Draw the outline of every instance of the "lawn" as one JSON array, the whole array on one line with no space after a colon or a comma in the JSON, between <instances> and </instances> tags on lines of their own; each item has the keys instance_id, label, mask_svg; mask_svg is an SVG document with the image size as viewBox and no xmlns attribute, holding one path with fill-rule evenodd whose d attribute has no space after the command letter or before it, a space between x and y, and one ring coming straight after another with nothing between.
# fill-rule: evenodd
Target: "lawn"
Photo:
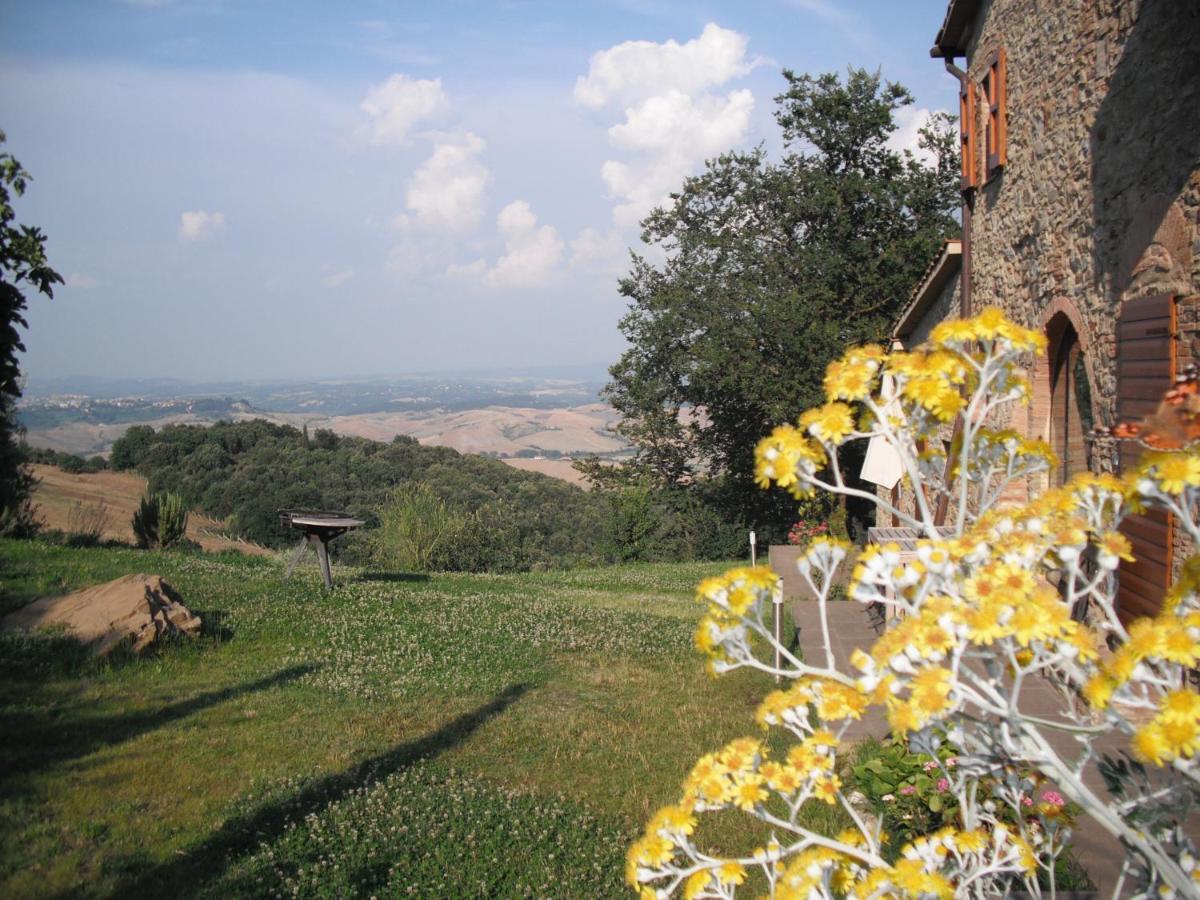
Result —
<instances>
[{"instance_id":1,"label":"lawn","mask_svg":"<svg viewBox=\"0 0 1200 900\"><path fill-rule=\"evenodd\" d=\"M0 613L33 599L140 571L164 575L207 624L201 639L167 647L152 658L94 663L61 638L0 637L0 896L629 896L622 883L624 850L656 806L677 798L679 783L699 755L738 735L755 733L752 711L770 683L754 672L709 680L690 640L700 610L690 599L695 582L724 568L718 564L646 565L512 576L404 575L340 569L334 594L322 593L315 567L283 582L281 565L272 559L108 549L71 549L39 543L0 541ZM757 841L738 824L716 822L721 843Z\"/></svg>"}]
</instances>

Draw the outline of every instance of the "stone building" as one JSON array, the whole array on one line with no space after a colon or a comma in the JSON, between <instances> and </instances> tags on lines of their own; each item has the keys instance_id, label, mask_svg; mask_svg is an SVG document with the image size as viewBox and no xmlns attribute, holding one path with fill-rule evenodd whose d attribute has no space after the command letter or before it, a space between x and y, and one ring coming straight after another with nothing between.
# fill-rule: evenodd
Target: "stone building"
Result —
<instances>
[{"instance_id":1,"label":"stone building","mask_svg":"<svg viewBox=\"0 0 1200 900\"><path fill-rule=\"evenodd\" d=\"M1034 402L1014 412L1013 428L1049 441L1064 464L1062 477L1085 469L1108 470L1128 465L1137 450L1083 439L1092 427L1150 415L1175 374L1200 354L1200 2L1190 0L951 0L931 54L959 79L962 141L963 235L957 254L943 251L903 314L894 336L909 344L918 342L938 320L995 305L1026 326L1044 329L1050 342L1047 356L1033 364ZM1127 527L1139 562L1121 572L1122 608L1127 615L1153 611L1171 574L1175 536L1167 519L1137 518Z\"/></svg>"}]
</instances>

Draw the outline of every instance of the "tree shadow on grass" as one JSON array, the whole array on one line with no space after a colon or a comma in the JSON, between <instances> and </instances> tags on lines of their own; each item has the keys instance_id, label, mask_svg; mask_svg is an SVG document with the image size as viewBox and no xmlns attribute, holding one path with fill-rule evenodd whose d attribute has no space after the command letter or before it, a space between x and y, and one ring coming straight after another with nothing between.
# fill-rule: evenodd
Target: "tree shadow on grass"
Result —
<instances>
[{"instance_id":1,"label":"tree shadow on grass","mask_svg":"<svg viewBox=\"0 0 1200 900\"><path fill-rule=\"evenodd\" d=\"M141 871L116 887L110 894L114 897L160 897L197 895L219 880L237 859L281 837L290 822L299 820L345 798L353 791L369 787L421 760L433 757L459 744L490 719L502 713L530 689L530 684L522 683L510 686L488 702L451 720L437 730L361 762L345 771L313 781L288 798L268 802L251 812L226 822L207 839L174 860Z\"/></svg>"},{"instance_id":2,"label":"tree shadow on grass","mask_svg":"<svg viewBox=\"0 0 1200 900\"><path fill-rule=\"evenodd\" d=\"M202 693L190 698L156 708L115 716L91 716L72 710L44 709L31 705L19 707L11 703L0 714L0 773L0 795L7 793L13 776L21 775L83 757L103 748L121 743L226 701L292 682L320 668L316 665L305 664L290 667L258 680Z\"/></svg>"}]
</instances>

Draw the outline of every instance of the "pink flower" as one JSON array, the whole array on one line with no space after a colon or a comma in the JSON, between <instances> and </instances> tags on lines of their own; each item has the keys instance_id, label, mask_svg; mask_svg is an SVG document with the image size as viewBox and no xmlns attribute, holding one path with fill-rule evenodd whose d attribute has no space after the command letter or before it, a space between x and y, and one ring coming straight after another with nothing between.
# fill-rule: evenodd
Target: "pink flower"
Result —
<instances>
[{"instance_id":1,"label":"pink flower","mask_svg":"<svg viewBox=\"0 0 1200 900\"><path fill-rule=\"evenodd\" d=\"M943 777L938 779L936 785L938 792L946 792L949 788L949 782L947 778Z\"/></svg>"},{"instance_id":2,"label":"pink flower","mask_svg":"<svg viewBox=\"0 0 1200 900\"><path fill-rule=\"evenodd\" d=\"M954 767L957 763L957 756L951 756L945 760L945 765L948 767Z\"/></svg>"},{"instance_id":3,"label":"pink flower","mask_svg":"<svg viewBox=\"0 0 1200 900\"><path fill-rule=\"evenodd\" d=\"M924 771L929 772L938 767L937 761L931 760L923 764Z\"/></svg>"},{"instance_id":4,"label":"pink flower","mask_svg":"<svg viewBox=\"0 0 1200 900\"><path fill-rule=\"evenodd\" d=\"M909 796L916 793L916 787L911 785L905 785L900 788L899 793L906 796Z\"/></svg>"},{"instance_id":5,"label":"pink flower","mask_svg":"<svg viewBox=\"0 0 1200 900\"><path fill-rule=\"evenodd\" d=\"M1033 806L1033 800L1029 797L1023 794L1020 799L1021 805L1025 807L1029 807Z\"/></svg>"},{"instance_id":6,"label":"pink flower","mask_svg":"<svg viewBox=\"0 0 1200 900\"><path fill-rule=\"evenodd\" d=\"M1065 805L1065 798L1059 793L1052 790L1047 790L1042 796L1042 801L1053 806L1061 807Z\"/></svg>"}]
</instances>

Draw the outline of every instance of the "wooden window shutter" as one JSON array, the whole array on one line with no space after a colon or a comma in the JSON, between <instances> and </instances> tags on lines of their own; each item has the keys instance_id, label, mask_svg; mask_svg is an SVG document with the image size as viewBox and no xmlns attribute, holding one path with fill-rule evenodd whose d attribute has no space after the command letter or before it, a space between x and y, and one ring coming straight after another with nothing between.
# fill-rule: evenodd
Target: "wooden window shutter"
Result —
<instances>
[{"instance_id":1,"label":"wooden window shutter","mask_svg":"<svg viewBox=\"0 0 1200 900\"><path fill-rule=\"evenodd\" d=\"M1006 49L1001 47L989 65L984 81L985 99L988 105L988 115L986 133L987 174L989 178L1007 164L1007 124Z\"/></svg>"},{"instance_id":2,"label":"wooden window shutter","mask_svg":"<svg viewBox=\"0 0 1200 900\"><path fill-rule=\"evenodd\" d=\"M1175 341L1177 326L1175 298L1169 293L1124 301L1117 321L1117 421L1138 420L1156 412L1164 394L1173 384L1176 372ZM1124 521L1120 530L1132 543L1134 563L1122 563L1118 571L1118 611L1123 623L1141 616L1154 615L1159 611L1163 594L1170 584L1172 563L1173 523L1169 515L1156 511L1141 515L1130 515ZM1141 445L1123 441L1119 446L1119 468L1123 473L1133 467L1142 454Z\"/></svg>"},{"instance_id":3,"label":"wooden window shutter","mask_svg":"<svg viewBox=\"0 0 1200 900\"><path fill-rule=\"evenodd\" d=\"M976 133L977 129L977 114L976 95L974 85L966 79L960 91L960 122L961 190L968 190L978 186Z\"/></svg>"}]
</instances>

